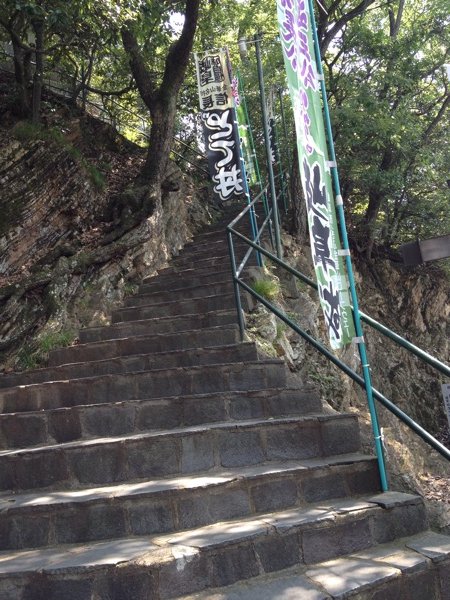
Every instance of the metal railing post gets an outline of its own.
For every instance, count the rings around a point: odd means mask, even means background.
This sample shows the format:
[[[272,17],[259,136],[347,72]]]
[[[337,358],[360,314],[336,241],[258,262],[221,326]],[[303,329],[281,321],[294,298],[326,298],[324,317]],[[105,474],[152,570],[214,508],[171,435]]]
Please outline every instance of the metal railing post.
[[[240,292],[239,285],[237,281],[237,276],[236,263],[233,242],[231,229],[227,228],[227,237],[232,273],[234,290],[236,309],[241,341],[244,341],[244,335],[245,327],[242,310],[242,306],[240,296]]]
[[[330,162],[332,163],[331,172],[334,190],[343,250],[347,252],[345,256],[350,292],[353,308],[354,321],[367,399],[370,415],[380,476],[382,491],[388,490],[388,486],[383,447],[377,412],[373,396],[373,389],[369,365],[363,333],[352,263],[350,253],[341,193],[331,126],[331,122],[328,105],[317,31],[312,0],[308,0],[317,69],[320,83]]]
[[[260,34],[256,34],[254,38],[257,62],[258,77],[260,93],[261,109],[266,152],[268,175],[272,202],[276,252],[277,256],[281,259],[282,255],[282,250],[280,234],[280,225],[278,208],[273,169],[270,156],[271,156],[270,140],[269,135],[267,119],[266,96],[265,97],[264,81],[262,65],[260,44],[261,40]]]

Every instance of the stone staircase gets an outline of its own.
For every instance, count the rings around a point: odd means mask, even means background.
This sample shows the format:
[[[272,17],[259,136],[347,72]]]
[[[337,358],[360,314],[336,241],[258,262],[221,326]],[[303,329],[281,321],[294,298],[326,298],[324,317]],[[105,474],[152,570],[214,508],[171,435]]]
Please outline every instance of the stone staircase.
[[[357,418],[353,415],[325,413],[313,388],[290,386],[283,361],[261,357],[253,344],[239,342],[224,231],[225,219],[201,235],[156,277],[144,281],[138,293],[113,314],[111,326],[81,330],[79,345],[51,352],[48,368],[0,377],[0,600],[158,600],[174,598],[315,600],[345,598],[381,600],[450,600],[450,538],[428,531],[422,499],[402,493],[380,493],[375,458],[361,454]]]

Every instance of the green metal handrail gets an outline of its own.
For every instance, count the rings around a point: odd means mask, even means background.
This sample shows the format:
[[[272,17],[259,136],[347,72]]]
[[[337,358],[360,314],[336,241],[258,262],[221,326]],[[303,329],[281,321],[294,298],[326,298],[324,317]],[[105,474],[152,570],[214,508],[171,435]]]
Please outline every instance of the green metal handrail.
[[[364,389],[366,385],[365,379],[339,359],[322,344],[302,329],[283,312],[260,295],[241,279],[240,276],[252,252],[257,251],[308,285],[317,290],[317,284],[312,280],[257,243],[247,237],[233,228],[260,197],[256,197],[227,227],[227,236],[229,247],[238,320],[241,336],[243,340],[245,328],[240,297],[240,287],[246,291],[261,303],[353,380]],[[450,461],[450,450],[392,402],[372,386],[372,396],[406,425],[442,456]],[[360,313],[362,320],[381,333],[445,375],[450,376],[450,368],[439,360],[422,350],[364,313]],[[233,235],[250,246],[237,270],[236,265],[233,242]],[[266,225],[267,218],[258,232],[257,240],[259,241]]]

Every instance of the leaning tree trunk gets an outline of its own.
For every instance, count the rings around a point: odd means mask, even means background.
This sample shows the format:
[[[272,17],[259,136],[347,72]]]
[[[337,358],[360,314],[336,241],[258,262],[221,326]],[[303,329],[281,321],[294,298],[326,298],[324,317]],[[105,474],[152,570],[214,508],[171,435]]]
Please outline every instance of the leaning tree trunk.
[[[31,97],[30,82],[31,52],[23,49],[14,39],[12,40],[15,81],[15,85],[17,100],[13,108],[14,113],[21,118],[29,118],[31,115]]]
[[[36,19],[32,21],[32,26],[35,34],[36,52],[35,50],[36,63],[33,81],[32,108],[32,123],[37,124],[40,120],[41,104],[43,81],[44,59],[44,22],[40,19]]]

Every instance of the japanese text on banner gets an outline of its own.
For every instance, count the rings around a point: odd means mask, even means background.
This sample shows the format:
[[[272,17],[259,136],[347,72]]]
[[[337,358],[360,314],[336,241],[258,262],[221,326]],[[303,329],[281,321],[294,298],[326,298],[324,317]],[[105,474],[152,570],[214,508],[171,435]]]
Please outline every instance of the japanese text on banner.
[[[340,251],[341,247],[335,209],[332,184],[323,117],[319,82],[316,67],[309,9],[307,0],[277,0],[278,20],[285,64],[295,118],[300,171],[303,190],[307,205],[308,219],[312,253],[321,303],[332,348],[337,349],[350,342],[355,335],[352,313],[344,264]]]

